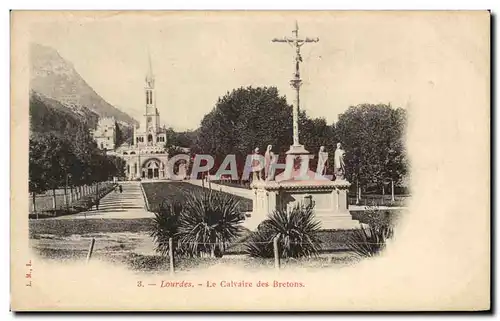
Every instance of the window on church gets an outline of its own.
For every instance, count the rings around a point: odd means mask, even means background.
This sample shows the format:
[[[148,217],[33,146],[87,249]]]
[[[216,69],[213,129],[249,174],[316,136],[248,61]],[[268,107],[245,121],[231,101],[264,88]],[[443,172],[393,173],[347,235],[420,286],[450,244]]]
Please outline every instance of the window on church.
[[[153,141],[153,137],[150,133],[148,136],[148,142],[152,142]]]

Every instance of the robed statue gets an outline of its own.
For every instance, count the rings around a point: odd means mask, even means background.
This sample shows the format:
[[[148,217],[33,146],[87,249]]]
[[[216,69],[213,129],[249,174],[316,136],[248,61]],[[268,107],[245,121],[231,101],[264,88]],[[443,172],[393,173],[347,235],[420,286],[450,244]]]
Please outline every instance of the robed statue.
[[[326,172],[328,165],[328,152],[325,151],[325,147],[323,146],[321,146],[319,151],[318,153],[318,157],[317,174],[323,176],[327,173]]]
[[[344,161],[345,151],[341,148],[341,143],[337,143],[337,147],[334,154],[334,172],[336,179],[340,180],[344,180],[345,178],[345,165]]]
[[[265,173],[265,179],[266,181],[271,180],[270,174],[270,170],[271,164],[273,160],[274,154],[272,151],[272,145],[268,145],[264,156],[265,166],[264,171],[265,169],[264,175]]]
[[[252,156],[252,164],[251,162],[252,169],[252,173],[253,173],[252,177],[253,181],[260,180],[261,180],[261,170],[259,169],[260,165],[260,158],[261,156],[259,152],[260,152],[260,148],[256,147]]]

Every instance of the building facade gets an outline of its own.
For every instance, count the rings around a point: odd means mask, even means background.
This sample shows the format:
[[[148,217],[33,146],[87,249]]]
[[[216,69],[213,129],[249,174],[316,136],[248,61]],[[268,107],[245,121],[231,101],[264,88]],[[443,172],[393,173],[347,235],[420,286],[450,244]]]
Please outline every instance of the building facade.
[[[106,117],[102,118],[99,118],[97,129],[93,132],[93,136],[99,148],[106,151],[114,150],[116,146],[117,133],[116,126],[117,128],[116,122],[114,117]]]
[[[156,106],[156,98],[154,78],[150,63],[148,72],[145,80],[144,95],[144,104],[145,113],[140,123],[140,127],[134,126],[133,140],[131,144],[125,144],[116,148],[114,151],[109,153],[120,157],[126,161],[125,175],[128,180],[147,179],[166,179],[168,175],[166,168],[168,157],[165,147],[166,142],[166,129],[160,126],[160,115]]]

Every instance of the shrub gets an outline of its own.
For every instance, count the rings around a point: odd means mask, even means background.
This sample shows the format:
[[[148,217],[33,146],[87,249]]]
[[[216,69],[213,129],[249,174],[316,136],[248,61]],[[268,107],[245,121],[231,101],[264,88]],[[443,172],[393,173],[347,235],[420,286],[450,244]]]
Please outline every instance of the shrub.
[[[289,258],[308,257],[317,255],[319,248],[320,241],[316,234],[320,228],[320,222],[315,219],[312,207],[308,206],[298,205],[289,210],[277,210],[271,213],[268,218],[261,223],[256,232],[251,235],[245,249],[246,253],[253,257],[269,258],[274,256],[273,245],[273,239],[278,236],[278,241],[280,257],[285,258]]]
[[[204,254],[210,254],[210,256],[222,256],[229,243],[235,240],[240,235],[243,230],[241,224],[244,218],[243,214],[239,208],[239,203],[235,198],[228,194],[203,191],[196,193],[187,193],[186,197],[180,217],[178,232],[177,234],[180,246],[192,255],[197,256]]]
[[[248,243],[245,244],[245,251],[248,255],[252,257],[265,258],[271,258],[274,256],[273,241],[273,237],[271,233],[267,232],[267,233],[259,229],[255,232],[253,232],[247,241]]]
[[[362,224],[360,229],[354,230],[349,237],[347,244],[348,248],[359,256],[364,257],[372,257],[377,255],[385,248],[387,240],[393,237],[393,225],[390,221],[388,213],[379,210],[375,207],[369,207],[366,212],[366,216],[367,226]]]
[[[177,235],[178,231],[180,215],[182,211],[182,204],[178,202],[162,202],[155,212],[155,216],[153,220],[153,228],[150,234],[156,244],[155,250],[163,255],[167,254],[169,250],[169,239],[174,237],[174,251],[178,254],[183,251],[178,248],[175,236]]]

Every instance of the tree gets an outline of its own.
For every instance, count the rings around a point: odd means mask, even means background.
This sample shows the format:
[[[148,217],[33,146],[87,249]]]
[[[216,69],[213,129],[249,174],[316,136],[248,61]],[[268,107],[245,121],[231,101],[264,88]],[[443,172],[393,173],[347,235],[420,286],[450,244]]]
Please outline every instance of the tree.
[[[407,168],[403,139],[404,130],[406,126],[406,119],[405,112],[402,108],[394,109],[389,105],[376,105],[365,104],[356,106],[352,106],[344,113],[340,115],[336,127],[336,132],[346,152],[346,167],[348,178],[361,187],[370,184],[381,186],[388,180],[400,181]]]
[[[305,112],[301,111],[299,117],[300,143],[304,145],[308,151],[314,155],[314,159],[310,160],[310,168],[315,169],[318,159],[318,152],[321,146],[324,146],[329,153],[329,163],[333,165],[333,157],[336,146],[337,140],[335,133],[335,127],[332,125],[328,125],[324,118],[318,118],[312,119],[307,116]],[[329,169],[332,173],[333,170]]]
[[[133,136],[133,127],[129,125],[121,123],[116,122],[116,144],[115,144],[117,147],[125,143],[127,143],[132,144]]]
[[[275,87],[242,87],[229,92],[218,100],[214,109],[203,118],[194,143],[191,149],[193,153],[211,154],[215,159],[215,171],[227,154],[235,154],[238,166],[238,171],[241,176],[246,157],[258,146],[263,154],[268,144],[273,146],[273,151],[283,156],[292,143],[292,106],[288,105],[285,97],[280,95]],[[299,117],[300,139],[312,153],[316,153],[321,145],[333,147],[334,138],[332,127],[327,125],[325,119],[310,119],[305,112],[301,112]]]
[[[33,181],[32,187],[42,186],[53,191],[53,210],[57,209],[55,190],[65,184],[67,177],[73,165],[77,160],[76,156],[72,152],[70,144],[63,138],[55,133],[50,132],[43,134],[39,134],[31,140],[33,154],[31,155],[33,159],[30,163],[34,167],[29,171],[33,176],[29,179]],[[41,182],[37,184],[37,178]]]
[[[38,213],[36,207],[36,194],[41,193],[47,189],[46,179],[45,175],[47,170],[46,165],[43,161],[42,157],[45,148],[41,141],[30,137],[29,148],[29,191],[32,195],[33,209],[32,207],[33,212],[37,214],[38,219]]]
[[[192,131],[186,131],[178,132],[173,129],[172,127],[166,129],[166,143],[165,145],[166,149],[170,147],[182,147],[187,148],[191,146],[192,146],[195,141],[196,137],[196,133]]]
[[[285,148],[290,145],[292,137],[291,132],[292,125],[291,118],[291,108],[284,97],[280,97],[275,87],[244,88],[242,87],[229,92],[218,100],[214,109],[204,117],[198,130],[195,142],[191,149],[193,153],[211,154],[215,159],[215,169],[220,165],[227,154],[235,154],[239,166],[238,171],[241,175],[246,157],[256,147],[260,147],[263,151],[268,144],[273,145],[276,152]]]

